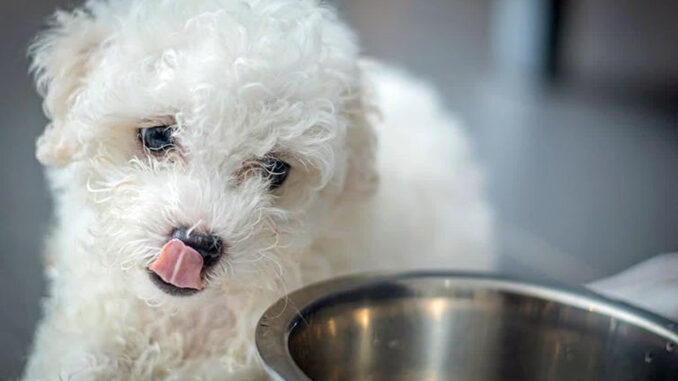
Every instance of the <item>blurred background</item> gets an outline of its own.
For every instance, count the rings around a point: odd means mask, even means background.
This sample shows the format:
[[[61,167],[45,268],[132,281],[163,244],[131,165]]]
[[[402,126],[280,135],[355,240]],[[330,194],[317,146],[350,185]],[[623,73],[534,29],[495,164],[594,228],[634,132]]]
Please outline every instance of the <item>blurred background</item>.
[[[678,178],[674,164],[678,162],[678,2],[671,0],[430,0],[337,0],[331,1],[358,32],[366,54],[396,64],[435,84],[449,109],[463,120],[477,157],[485,169],[488,193],[496,215],[496,236],[505,272],[579,283],[612,274],[653,255],[678,250]],[[0,380],[18,377],[39,315],[39,301],[44,292],[40,252],[52,210],[41,169],[34,157],[34,142],[46,123],[27,71],[26,47],[45,19],[56,7],[69,8],[81,2],[64,0],[3,0],[0,4],[0,80],[4,95],[0,100],[0,240],[3,244],[0,256]]]

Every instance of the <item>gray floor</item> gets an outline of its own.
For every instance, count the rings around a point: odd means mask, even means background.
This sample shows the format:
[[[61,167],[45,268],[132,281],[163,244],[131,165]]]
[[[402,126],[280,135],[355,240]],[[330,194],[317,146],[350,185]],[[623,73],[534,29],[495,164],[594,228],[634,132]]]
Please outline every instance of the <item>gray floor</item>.
[[[547,87],[529,79],[504,76],[494,69],[490,57],[489,1],[443,0],[412,1],[402,0],[337,0],[345,17],[359,30],[367,53],[400,65],[437,84],[447,104],[461,116],[476,147],[477,156],[486,168],[488,191],[496,212],[498,240],[506,271],[531,276],[544,276],[577,283],[610,274],[649,256],[678,249],[678,204],[672,196],[678,192],[678,180],[671,164],[678,162],[678,112],[670,108],[660,108],[636,99],[603,95],[586,87]],[[0,5],[0,64],[4,96],[0,103],[0,239],[4,244],[0,260],[1,329],[0,380],[15,377],[20,371],[39,312],[39,298],[44,293],[39,254],[50,213],[49,201],[39,166],[33,157],[34,141],[45,122],[36,96],[26,75],[25,46],[51,10],[70,1],[4,1]]]

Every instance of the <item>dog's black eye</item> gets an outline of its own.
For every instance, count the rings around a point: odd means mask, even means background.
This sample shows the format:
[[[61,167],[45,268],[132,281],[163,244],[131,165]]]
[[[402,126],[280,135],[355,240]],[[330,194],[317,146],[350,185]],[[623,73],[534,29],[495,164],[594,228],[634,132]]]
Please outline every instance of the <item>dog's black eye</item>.
[[[141,128],[139,131],[139,136],[144,147],[153,152],[160,152],[165,151],[174,146],[174,140],[172,134],[172,128],[169,126],[155,126],[157,127]]]
[[[262,164],[263,167],[267,174],[265,174],[269,181],[269,189],[273,190],[279,187],[283,184],[287,177],[288,173],[291,168],[289,164],[275,157],[267,157],[263,159]]]

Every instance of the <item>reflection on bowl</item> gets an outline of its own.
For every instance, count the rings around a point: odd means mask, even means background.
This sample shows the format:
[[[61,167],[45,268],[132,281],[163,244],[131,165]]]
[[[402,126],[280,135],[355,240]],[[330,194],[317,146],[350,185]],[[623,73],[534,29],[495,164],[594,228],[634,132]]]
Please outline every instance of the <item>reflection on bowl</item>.
[[[270,307],[260,320],[256,334],[257,349],[272,380],[303,380],[608,380],[678,380],[678,328],[671,322],[627,305],[606,299],[583,289],[523,282],[506,278],[454,273],[412,273],[369,277],[364,275],[341,278],[309,286],[297,291]]]

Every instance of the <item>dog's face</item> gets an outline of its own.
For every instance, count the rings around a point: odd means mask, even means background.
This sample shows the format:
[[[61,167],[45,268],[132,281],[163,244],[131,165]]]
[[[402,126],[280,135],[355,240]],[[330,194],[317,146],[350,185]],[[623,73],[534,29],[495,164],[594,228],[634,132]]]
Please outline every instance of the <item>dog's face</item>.
[[[370,191],[374,186],[373,136],[365,117],[355,46],[350,35],[331,13],[310,2],[281,2],[177,1],[129,1],[115,7],[90,1],[87,10],[57,16],[57,24],[39,39],[33,49],[34,65],[52,124],[38,141],[38,158],[54,168],[53,179],[84,212],[92,215],[87,231],[94,239],[85,239],[96,263],[120,270],[124,285],[142,297],[159,299],[182,295],[213,295],[235,290],[280,289],[280,280],[297,278],[296,254],[307,249],[316,236],[331,224],[333,210],[344,200]]]

